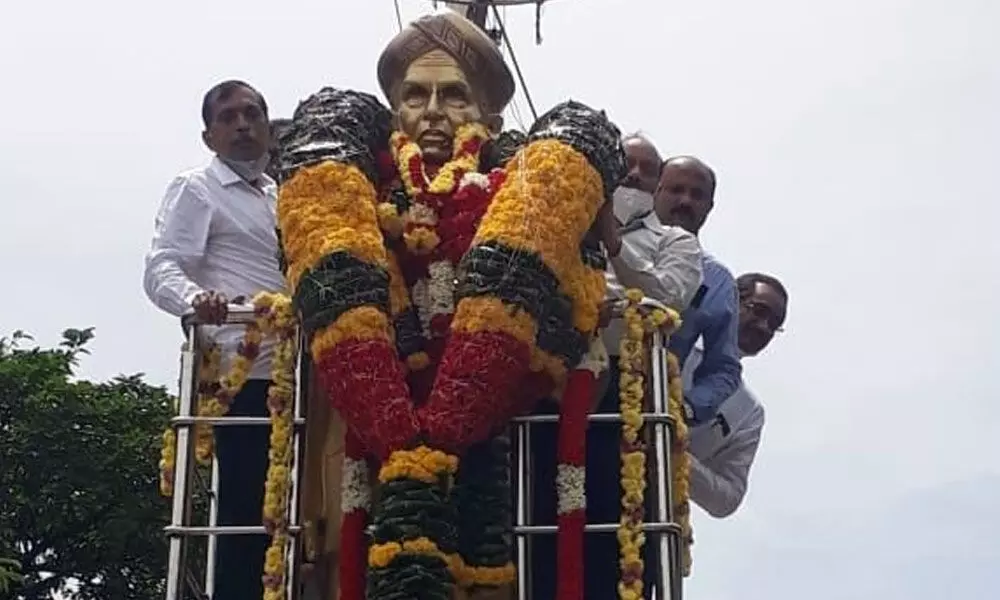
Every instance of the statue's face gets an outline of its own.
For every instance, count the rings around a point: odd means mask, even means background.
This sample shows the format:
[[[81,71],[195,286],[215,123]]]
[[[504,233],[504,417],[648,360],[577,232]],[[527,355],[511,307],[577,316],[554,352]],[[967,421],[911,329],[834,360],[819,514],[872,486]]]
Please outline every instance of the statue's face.
[[[472,122],[484,122],[484,114],[477,94],[466,75],[455,60],[444,51],[434,50],[415,60],[409,67],[399,88],[396,104],[398,127],[421,147],[426,164],[441,165],[452,158],[454,134],[461,125]]]

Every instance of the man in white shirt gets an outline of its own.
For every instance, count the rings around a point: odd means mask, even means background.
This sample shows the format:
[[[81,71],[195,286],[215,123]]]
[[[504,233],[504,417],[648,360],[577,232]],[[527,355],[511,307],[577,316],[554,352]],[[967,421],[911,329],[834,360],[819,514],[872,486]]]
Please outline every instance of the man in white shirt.
[[[275,231],[276,185],[264,172],[268,162],[269,126],[266,102],[261,94],[243,81],[224,81],[207,92],[203,99],[204,143],[215,155],[208,165],[184,172],[169,184],[157,216],[151,250],[146,257],[144,283],[146,294],[158,307],[179,318],[193,308],[206,322],[221,324],[225,319],[228,302],[251,298],[260,291],[281,291],[285,283],[277,261],[278,245]],[[219,426],[215,430],[219,475],[218,522],[222,525],[260,525],[267,460],[269,429],[258,426]],[[214,600],[246,600],[262,597],[262,568],[267,539],[264,535],[219,537]],[[229,415],[267,417],[266,401],[272,345],[263,343],[248,382],[232,402]],[[204,327],[205,335],[221,346],[225,373],[244,334],[241,326]]]
[[[614,194],[612,206],[620,238],[618,253],[611,251],[606,275],[608,304],[623,299],[627,288],[640,288],[645,295],[682,312],[695,296],[702,282],[702,257],[697,238],[681,228],[662,225],[653,209],[653,192],[657,184],[662,159],[650,141],[637,133],[622,140],[630,172]],[[618,523],[621,510],[620,473],[621,425],[603,423],[589,425],[587,437],[586,477],[587,519],[589,523]],[[533,437],[534,473],[536,484],[534,523],[555,524],[556,427],[542,424]],[[588,537],[585,560],[587,598],[616,598],[619,578],[618,543],[613,534]],[[532,559],[534,567],[532,598],[551,598],[555,596],[554,562],[555,558],[555,536],[539,536],[533,541]],[[610,372],[602,380],[603,392],[594,413],[619,413],[617,353],[623,329],[620,320],[605,321],[606,328],[602,336],[611,358]],[[654,545],[646,544],[650,553]],[[652,554],[647,554],[647,560],[653,560]]]
[[[692,500],[714,517],[723,518],[732,515],[742,502],[747,489],[749,472],[755,457],[765,420],[764,408],[741,381],[737,391],[723,402],[716,416],[710,421],[690,429],[691,480],[690,492]],[[777,278],[761,273],[747,273],[736,279],[739,298],[739,319],[738,340],[740,353],[744,357],[758,355],[781,329],[786,318],[788,297],[786,289]],[[683,373],[685,390],[692,385],[694,372],[702,358],[702,348],[695,347],[684,366]]]

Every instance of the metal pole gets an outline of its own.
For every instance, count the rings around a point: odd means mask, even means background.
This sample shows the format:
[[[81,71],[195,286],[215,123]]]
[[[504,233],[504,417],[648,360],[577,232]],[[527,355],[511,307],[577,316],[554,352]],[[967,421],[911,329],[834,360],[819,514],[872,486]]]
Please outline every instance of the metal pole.
[[[192,467],[194,436],[191,435],[191,424],[178,424],[175,438],[177,443],[171,518],[171,529],[183,528],[187,524],[190,514],[189,484]],[[193,400],[197,378],[196,374],[199,351],[198,334],[198,326],[188,328],[188,339],[182,351],[178,410],[181,417],[192,417]],[[186,539],[179,536],[170,536],[169,543],[166,600],[182,600]]]
[[[214,594],[214,588],[216,565],[218,536],[213,534],[208,537],[206,555],[205,592],[210,599]],[[211,485],[209,493],[209,518],[208,522],[210,527],[214,527],[218,525],[218,507],[219,475],[218,460],[213,456],[211,467]]]
[[[475,1],[466,8],[466,17],[480,28],[480,29],[489,34],[485,25],[489,4],[488,0],[473,0]]]
[[[305,442],[305,436],[301,427],[293,427],[293,460],[291,472],[291,484],[289,504],[289,526],[299,526],[301,493],[300,486],[304,473],[303,446]],[[310,355],[306,344],[299,339],[296,390],[294,399],[293,418],[297,421],[305,421],[310,385],[310,372],[309,367]],[[304,538],[291,539],[288,557],[289,573],[287,579],[287,597],[291,600],[297,600],[300,595],[300,557],[305,555],[305,551],[300,546]]]
[[[532,499],[530,462],[531,458],[530,421],[515,422],[514,430],[516,438],[516,479],[517,483],[516,498],[515,532],[524,531],[532,525],[531,508]],[[527,600],[530,596],[531,582],[530,565],[531,543],[529,531],[516,537],[517,565],[517,594],[518,600]]]
[[[656,520],[660,523],[673,522],[673,513],[670,474],[670,429],[661,422],[654,422],[655,487],[654,494]],[[662,332],[656,331],[652,334],[650,346],[650,363],[652,379],[653,413],[668,414],[667,400],[669,392],[666,369],[667,363]],[[655,536],[659,553],[657,587],[657,597],[661,600],[680,600],[679,586],[674,583],[680,574],[675,565],[672,538],[677,537],[660,533]]]

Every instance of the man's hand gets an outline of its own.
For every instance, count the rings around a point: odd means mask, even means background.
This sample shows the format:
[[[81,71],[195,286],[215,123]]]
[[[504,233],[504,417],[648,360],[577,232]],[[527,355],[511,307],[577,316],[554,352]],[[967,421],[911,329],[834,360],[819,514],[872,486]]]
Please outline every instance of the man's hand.
[[[200,293],[193,299],[192,304],[196,315],[203,323],[213,325],[220,325],[224,323],[228,314],[228,300],[224,294],[210,291]]]
[[[599,210],[594,225],[598,235],[611,257],[616,257],[620,253],[622,244],[619,232],[619,223],[614,213],[612,201],[606,200]]]
[[[604,300],[600,306],[599,313],[599,319],[598,328],[603,329],[607,328],[613,316],[613,310],[618,301],[610,300]]]

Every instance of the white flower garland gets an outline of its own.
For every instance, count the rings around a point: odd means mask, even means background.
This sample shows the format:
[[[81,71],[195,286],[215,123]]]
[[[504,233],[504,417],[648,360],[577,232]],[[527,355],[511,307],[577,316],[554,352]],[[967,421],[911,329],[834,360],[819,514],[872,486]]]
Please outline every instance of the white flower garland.
[[[369,470],[368,465],[364,460],[352,459],[345,456],[343,463],[343,470],[341,500],[341,509],[344,515],[358,509],[368,511],[371,504],[372,492],[369,480]]]
[[[428,267],[428,277],[417,280],[412,287],[412,298],[421,326],[424,337],[429,339],[431,335],[431,322],[434,317],[454,315],[455,303],[456,266],[448,259],[431,263]],[[489,193],[490,178],[486,175],[476,172],[469,172],[464,174],[454,195],[469,186],[476,186]],[[422,204],[413,204],[410,209],[413,221],[432,226],[437,223],[437,216],[430,208]]]

